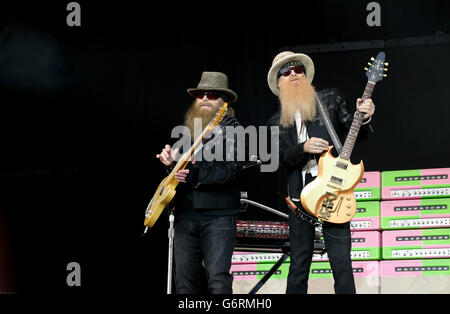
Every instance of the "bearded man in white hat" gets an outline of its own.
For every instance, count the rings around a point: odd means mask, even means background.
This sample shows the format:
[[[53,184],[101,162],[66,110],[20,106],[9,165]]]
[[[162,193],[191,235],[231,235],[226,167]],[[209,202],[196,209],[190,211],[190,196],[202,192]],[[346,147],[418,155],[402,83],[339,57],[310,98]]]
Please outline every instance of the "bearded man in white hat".
[[[274,94],[279,97],[280,109],[271,119],[271,124],[280,126],[279,148],[280,152],[280,163],[287,173],[287,183],[289,196],[304,215],[299,217],[289,210],[290,240],[291,244],[290,265],[286,293],[308,293],[308,279],[314,247],[315,228],[311,221],[302,218],[308,217],[308,213],[301,207],[300,196],[303,187],[314,179],[318,173],[317,162],[321,153],[327,151],[331,142],[330,136],[316,107],[316,94],[318,93],[336,131],[350,129],[354,116],[347,111],[345,100],[337,89],[328,89],[316,92],[312,84],[315,71],[314,64],[310,57],[305,54],[285,51],[278,54],[274,59],[267,77],[269,87]],[[336,293],[356,293],[350,255],[351,246],[350,229],[350,223],[338,224],[323,222],[323,235],[335,282],[334,287]],[[364,100],[357,98],[356,103],[356,110],[365,113],[363,124],[360,131],[360,138],[366,138],[368,124],[375,111],[375,107],[371,99]]]
[[[239,122],[234,116],[234,111],[230,109],[215,129],[221,131],[203,139],[201,151],[213,150],[215,146],[208,146],[214,140],[222,141],[223,153],[232,152],[233,156],[226,156],[212,160],[205,158],[201,160],[193,159],[186,169],[178,171],[174,178],[180,181],[175,198],[175,226],[174,249],[175,273],[175,289],[178,294],[231,294],[233,277],[230,273],[232,255],[234,250],[236,231],[237,218],[240,208],[240,185],[239,174],[245,162],[236,157],[238,152],[236,139],[226,135],[227,126],[238,126]],[[190,88],[186,91],[195,99],[185,114],[185,125],[190,131],[192,135],[196,133],[195,120],[201,119],[201,129],[203,130],[225,102],[232,103],[237,100],[237,94],[228,87],[228,78],[223,72],[203,72],[197,88]],[[177,150],[167,144],[156,157],[170,170],[176,163]],[[192,136],[191,141],[196,140]]]

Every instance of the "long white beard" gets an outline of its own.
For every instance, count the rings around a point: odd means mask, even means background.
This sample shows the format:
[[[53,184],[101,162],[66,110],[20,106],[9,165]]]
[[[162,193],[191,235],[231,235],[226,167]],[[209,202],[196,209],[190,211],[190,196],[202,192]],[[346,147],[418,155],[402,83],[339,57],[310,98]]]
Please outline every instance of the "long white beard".
[[[281,107],[281,111],[280,124],[284,127],[288,127],[294,125],[295,121],[295,114],[298,109],[300,113],[303,121],[312,121],[316,115],[316,104],[315,100],[316,92],[314,87],[305,78],[296,84],[291,84],[288,82],[283,82],[286,84],[280,85],[280,96],[279,96]]]

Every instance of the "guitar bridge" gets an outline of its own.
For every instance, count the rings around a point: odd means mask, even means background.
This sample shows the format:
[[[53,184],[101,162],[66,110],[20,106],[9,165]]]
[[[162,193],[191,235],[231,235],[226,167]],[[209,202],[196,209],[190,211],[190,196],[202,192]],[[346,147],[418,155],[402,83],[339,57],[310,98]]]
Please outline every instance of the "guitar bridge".
[[[332,216],[330,215],[336,211],[336,209],[333,210],[333,201],[337,199],[337,194],[332,193],[330,192],[326,192],[325,196],[326,196],[321,206],[321,208],[319,212],[319,218],[321,218],[325,220],[327,220]]]

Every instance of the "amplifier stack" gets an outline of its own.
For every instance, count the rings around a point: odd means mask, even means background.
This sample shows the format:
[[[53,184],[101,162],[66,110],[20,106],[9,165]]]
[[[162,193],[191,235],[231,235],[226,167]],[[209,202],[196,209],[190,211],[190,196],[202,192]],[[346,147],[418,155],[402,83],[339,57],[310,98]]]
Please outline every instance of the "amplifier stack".
[[[378,171],[366,172],[354,191],[357,202],[357,212],[351,221],[352,235],[352,245],[351,256],[357,293],[368,294],[411,294],[450,293],[450,168],[394,171]],[[283,254],[280,250],[276,252],[235,252],[233,259],[232,272],[234,276],[234,293],[247,293],[271,268]],[[308,293],[334,293],[334,281],[327,254],[318,250],[314,253],[309,278]],[[285,293],[287,277],[290,263],[288,257],[284,262],[257,293]],[[268,231],[263,235],[272,233],[288,242],[288,225],[278,223],[273,231]]]
[[[381,293],[386,294],[414,294],[450,293],[450,168],[410,170],[400,171],[387,171],[382,173],[382,187],[381,218],[383,248],[380,269]]]

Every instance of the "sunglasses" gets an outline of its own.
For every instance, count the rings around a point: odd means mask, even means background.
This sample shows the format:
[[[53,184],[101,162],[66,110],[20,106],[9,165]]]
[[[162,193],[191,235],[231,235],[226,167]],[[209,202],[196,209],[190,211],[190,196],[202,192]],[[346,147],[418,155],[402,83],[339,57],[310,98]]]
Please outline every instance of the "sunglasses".
[[[305,67],[302,65],[295,65],[297,66],[289,67],[291,66],[283,67],[279,70],[279,72],[278,77],[283,76],[287,77],[288,76],[289,76],[292,70],[297,74],[306,73]]]
[[[206,96],[208,100],[217,100],[217,99],[222,97],[223,98],[221,94],[216,92],[200,92],[196,94],[196,98],[201,99],[203,99],[205,95]]]

